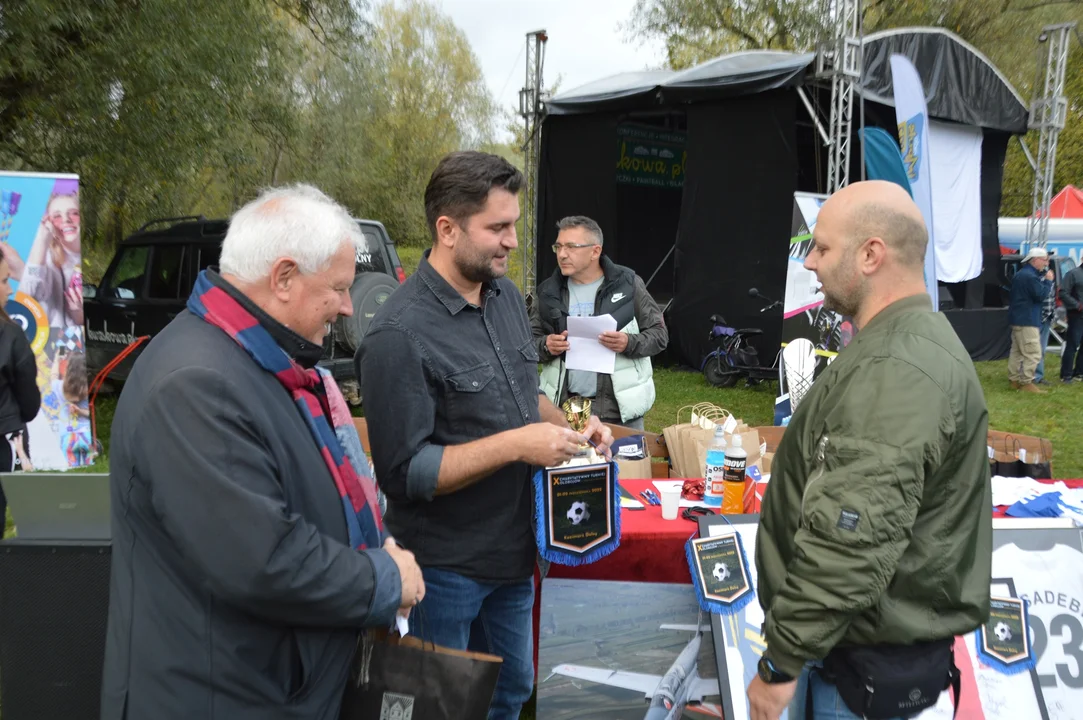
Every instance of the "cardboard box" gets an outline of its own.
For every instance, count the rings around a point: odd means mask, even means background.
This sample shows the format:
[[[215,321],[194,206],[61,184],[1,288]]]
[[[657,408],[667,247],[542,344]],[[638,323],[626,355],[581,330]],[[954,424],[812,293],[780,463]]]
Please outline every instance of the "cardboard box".
[[[777,426],[758,426],[754,428],[759,434],[762,443],[766,444],[768,452],[773,453],[777,450],[777,448],[786,429],[785,427]]]
[[[746,473],[744,499],[743,497],[744,511],[747,514],[755,514],[760,512],[763,495],[767,485],[768,475],[762,471],[762,467],[758,465],[756,466],[751,466]]]

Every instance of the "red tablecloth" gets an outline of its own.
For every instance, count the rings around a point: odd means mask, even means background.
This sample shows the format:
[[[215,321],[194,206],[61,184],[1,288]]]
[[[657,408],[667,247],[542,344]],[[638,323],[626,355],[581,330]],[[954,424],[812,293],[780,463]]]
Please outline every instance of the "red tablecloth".
[[[643,510],[622,509],[620,546],[610,555],[594,563],[580,566],[551,565],[548,576],[556,578],[677,583],[690,583],[690,576],[684,554],[684,542],[698,531],[698,523],[683,519],[679,514],[676,520],[662,520],[660,506],[645,505]],[[621,484],[639,500],[639,492],[649,488],[657,491],[651,480],[622,480]]]

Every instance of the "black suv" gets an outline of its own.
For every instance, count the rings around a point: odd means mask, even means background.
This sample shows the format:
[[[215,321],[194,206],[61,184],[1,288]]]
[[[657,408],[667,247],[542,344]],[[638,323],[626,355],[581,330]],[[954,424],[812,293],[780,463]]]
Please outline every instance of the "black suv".
[[[197,217],[157,219],[146,224],[120,244],[99,285],[84,284],[84,303],[88,371],[92,378],[139,336],[153,336],[184,309],[199,271],[217,265],[228,222]],[[376,310],[405,279],[396,249],[383,225],[377,221],[357,220],[367,245],[356,252],[356,277],[350,291],[355,312],[351,318],[339,317],[326,341],[322,365],[330,370],[351,402],[359,403],[358,386],[352,360]],[[138,350],[131,354],[110,373],[109,380],[122,382],[130,371]]]

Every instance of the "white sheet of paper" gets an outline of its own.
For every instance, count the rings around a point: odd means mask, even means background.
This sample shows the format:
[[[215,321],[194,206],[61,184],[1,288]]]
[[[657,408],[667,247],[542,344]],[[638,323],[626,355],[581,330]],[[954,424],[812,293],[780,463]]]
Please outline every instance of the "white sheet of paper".
[[[401,637],[406,637],[409,633],[409,626],[407,618],[400,615],[396,615],[396,627]]]
[[[566,353],[565,362],[567,369],[609,374],[613,374],[615,361],[615,352],[606,348],[599,342],[598,337],[603,331],[616,331],[616,321],[609,313],[595,317],[569,317],[567,321],[569,349]]]

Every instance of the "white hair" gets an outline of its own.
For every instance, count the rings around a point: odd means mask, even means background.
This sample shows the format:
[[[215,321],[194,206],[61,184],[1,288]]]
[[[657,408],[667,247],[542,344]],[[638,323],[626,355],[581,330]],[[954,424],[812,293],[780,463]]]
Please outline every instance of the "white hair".
[[[350,243],[355,249],[364,245],[364,239],[357,224],[346,209],[312,185],[298,184],[286,187],[267,189],[233,215],[223,243],[220,259],[220,272],[236,276],[243,282],[254,282],[268,276],[276,260],[287,257],[296,262],[302,274],[324,271],[344,243]]]

